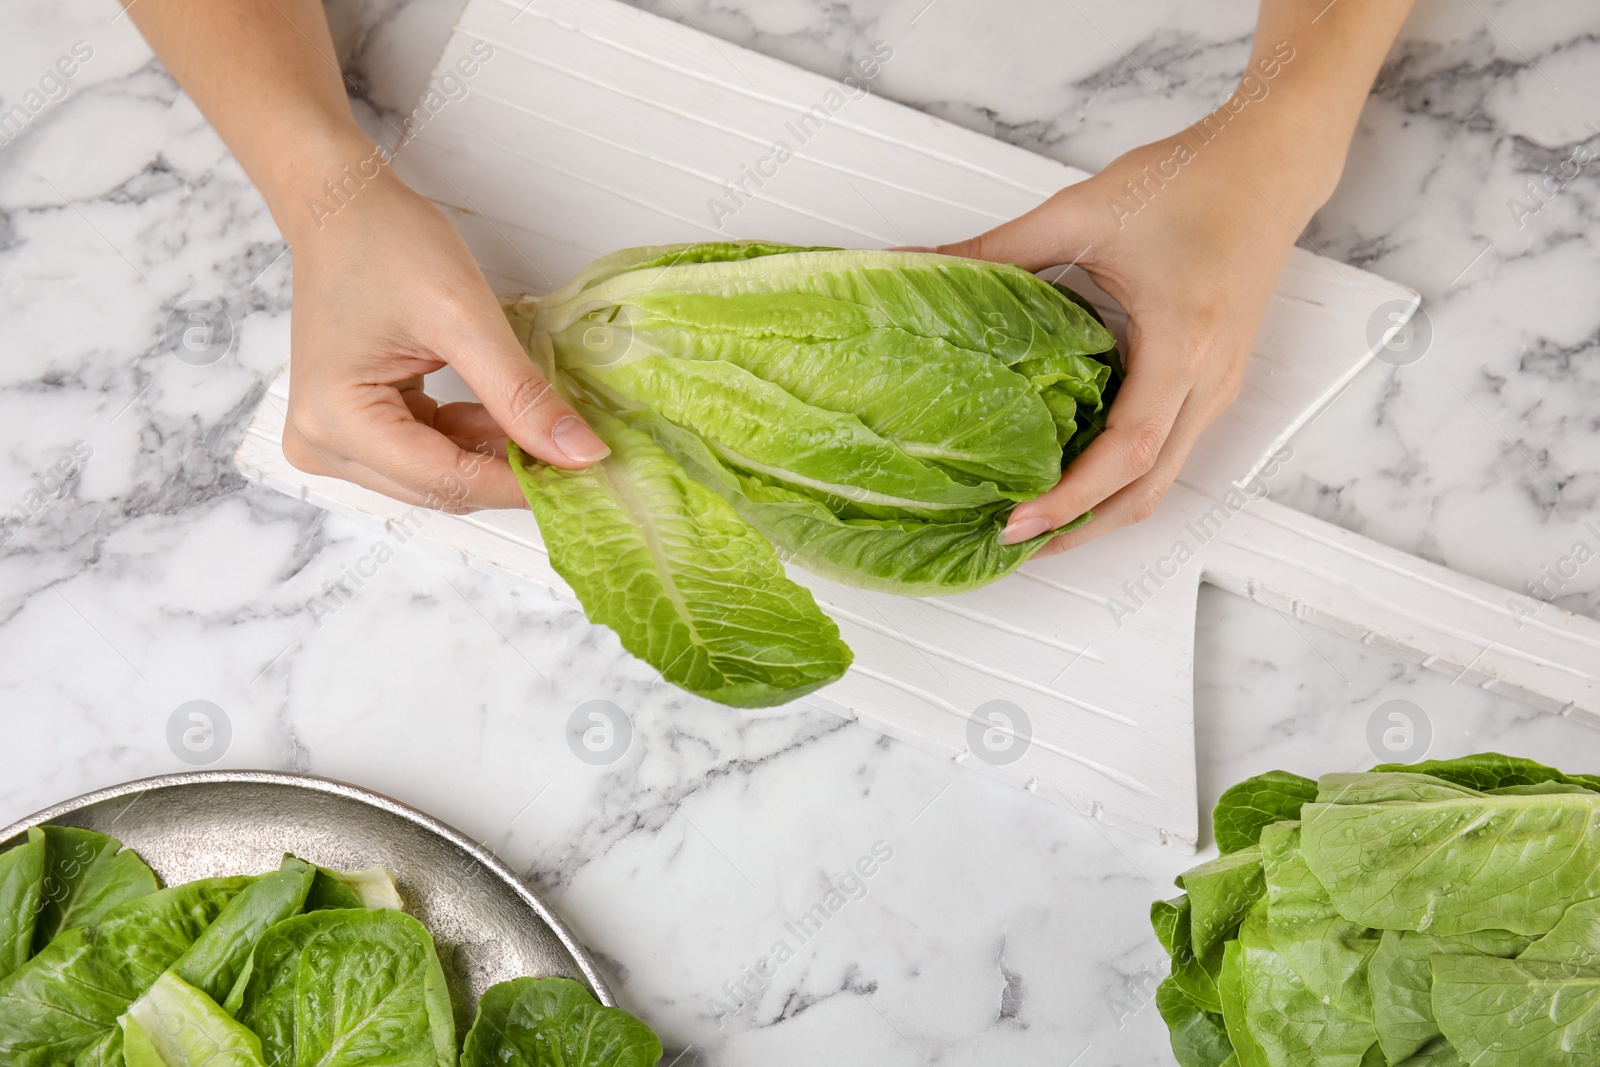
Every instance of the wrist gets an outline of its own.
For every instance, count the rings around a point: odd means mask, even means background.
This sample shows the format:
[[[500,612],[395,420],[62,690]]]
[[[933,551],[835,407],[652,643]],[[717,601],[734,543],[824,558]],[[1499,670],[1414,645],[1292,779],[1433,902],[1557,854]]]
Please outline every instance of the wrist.
[[[1331,196],[1340,178],[1359,105],[1347,119],[1338,106],[1293,68],[1294,53],[1287,48],[1281,56],[1254,57],[1233,94],[1223,104],[1191,128],[1191,134],[1206,143],[1221,138],[1235,158],[1240,173],[1299,231]]]
[[[358,194],[369,186],[397,181],[390,170],[391,155],[386,148],[375,146],[351,121],[330,123],[327,127],[297,139],[292,149],[275,159],[262,188],[284,241],[296,247],[324,232],[332,219],[353,203]]]
[[[1375,71],[1353,71],[1363,59],[1300,26],[1266,24],[1280,20],[1263,21],[1236,91],[1218,112],[1240,109],[1240,101],[1250,102],[1241,140],[1253,139],[1260,154],[1273,162],[1266,167],[1268,179],[1276,182],[1287,206],[1303,215],[1296,223],[1302,226],[1331,196],[1338,183]]]

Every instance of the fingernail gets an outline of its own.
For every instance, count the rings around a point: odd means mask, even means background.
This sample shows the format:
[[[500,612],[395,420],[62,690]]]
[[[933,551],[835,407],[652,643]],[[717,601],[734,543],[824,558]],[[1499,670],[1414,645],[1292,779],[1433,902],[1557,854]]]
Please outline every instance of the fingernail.
[[[1032,539],[1050,530],[1052,526],[1048,518],[1040,516],[1013,519],[1001,532],[999,538],[1001,545],[1011,545]]]
[[[610,454],[610,448],[577,416],[569,415],[559,420],[552,430],[552,437],[558,448],[573,461],[579,463],[593,463]]]

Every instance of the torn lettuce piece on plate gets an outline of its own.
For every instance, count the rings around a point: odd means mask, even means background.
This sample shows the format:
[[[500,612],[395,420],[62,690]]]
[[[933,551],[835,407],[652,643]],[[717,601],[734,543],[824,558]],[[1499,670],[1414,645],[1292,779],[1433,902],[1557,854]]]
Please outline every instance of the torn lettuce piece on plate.
[[[404,905],[391,872],[383,868],[371,868],[358,871],[344,872],[318,867],[305,903],[305,911],[333,908],[385,908],[404,910]]]
[[[125,1067],[265,1067],[260,1041],[250,1030],[233,1019],[213,999],[169,971],[160,976],[120,1019]]]
[[[443,974],[431,937],[416,919],[391,909],[363,910],[338,909],[309,912],[273,925],[256,946],[237,1018],[259,1037],[268,1064],[320,1064],[337,1067],[363,1062],[371,1052],[381,1050],[386,1061],[425,1067],[453,1067],[456,1053],[454,1020]]]
[[[492,986],[480,999],[477,1018],[464,1043],[459,1067],[656,1067],[663,1053],[659,1039],[644,1023],[623,1010],[601,1005],[582,985],[568,978],[518,978]]]
[[[46,844],[44,831],[31,827],[27,832],[27,841],[0,855],[0,979],[4,978],[27,961],[31,955],[38,913],[43,897],[46,863]]]
[[[36,955],[0,983],[0,1062],[11,1067],[55,1067],[63,1063],[115,1066],[122,1055],[119,1017],[200,937],[230,901],[254,881],[250,876],[201,880],[147,894],[111,909],[93,923],[73,926],[53,939]]]
[[[168,971],[188,985],[219,1001],[225,998],[246,970],[254,945],[271,926],[302,911],[316,869],[292,856],[285,856],[278,871],[261,876],[233,897],[214,920],[172,964]]]
[[[120,842],[103,834],[81,828],[51,825],[42,828],[46,846],[45,890],[35,926],[34,952],[41,950],[62,931],[92,923],[122,903],[153,893],[159,888],[157,878],[136,854],[123,848]]]
[[[661,1055],[660,1041],[641,1021],[618,1009],[602,1006],[577,982],[559,978],[523,978],[491,986],[480,1000],[479,1021],[467,1038],[468,1059],[459,1058],[454,1009],[433,939],[421,923],[404,912],[393,874],[381,868],[342,873],[284,854],[278,870],[261,875],[204,879],[161,890],[139,857],[107,836],[49,826],[30,830],[22,842],[0,855],[0,903],[13,910],[0,916],[0,947],[20,962],[0,979],[0,1065],[7,1067],[401,1067],[654,1067]],[[83,866],[61,865],[75,880],[55,901],[81,900],[82,907],[57,909],[67,920],[39,953],[29,955],[36,921],[45,909],[48,846],[52,843],[81,851]],[[112,907],[96,903],[137,893]]]
[[[1116,384],[1114,338],[1079,298],[1016,267],[933,254],[808,248],[762,243],[710,243],[625,250],[595,261],[567,286],[543,299],[512,298],[505,309],[517,335],[554,388],[603,422],[595,428],[606,441],[636,431],[655,448],[632,442],[613,470],[648,459],[657,476],[679,486],[672,500],[634,496],[626,524],[646,531],[672,516],[650,517],[653,507],[702,509],[718,496],[748,533],[735,535],[719,511],[703,517],[717,530],[692,530],[700,557],[748,551],[756,574],[735,591],[763,621],[739,654],[753,665],[742,670],[723,651],[686,652],[679,620],[741,612],[726,597],[700,606],[691,587],[663,615],[661,598],[677,595],[660,580],[629,585],[627,572],[580,584],[567,572],[612,570],[591,546],[572,543],[584,524],[570,513],[587,505],[586,484],[615,497],[602,472],[585,482],[513,457],[553,562],[576,590],[590,618],[619,630],[625,646],[688,690],[736,705],[779,704],[838,677],[849,657],[754,542],[770,543],[780,557],[811,573],[862,589],[920,596],[960,593],[1004,577],[1050,541],[1048,534],[1008,547],[997,542],[1013,507],[1050,489],[1098,430]],[[673,561],[628,555],[629,565],[667,574]],[[814,664],[805,671],[782,668],[809,641]]]

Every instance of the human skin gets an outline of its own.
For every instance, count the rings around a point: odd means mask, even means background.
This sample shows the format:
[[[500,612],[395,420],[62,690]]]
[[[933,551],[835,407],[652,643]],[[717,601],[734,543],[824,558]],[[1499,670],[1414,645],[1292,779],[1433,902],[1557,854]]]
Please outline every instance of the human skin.
[[[1230,100],[1188,130],[1123,154],[1095,176],[1060,191],[1037,208],[976,238],[938,248],[939,252],[1018,264],[1032,271],[1075,262],[1129,314],[1126,378],[1109,412],[1106,428],[1070,466],[1055,489],[1015,508],[1001,537],[1005,544],[1028,540],[1093,509],[1094,520],[1053,540],[1045,551],[1060,551],[1151,515],[1200,434],[1237,396],[1252,343],[1286,257],[1315,211],[1332,195],[1369,88],[1413,4],[1405,0],[1263,0],[1247,72]]]
[[[320,0],[135,0],[124,7],[157,54],[223,138],[264,198],[293,255],[291,393],[283,446],[290,463],[310,473],[337,476],[412,503],[453,511],[524,506],[522,494],[503,455],[508,437],[539,460],[572,470],[605,456],[608,448],[543,380],[527,357],[464,243],[448,220],[384,166],[335,213],[311,210],[312,202],[326,203],[324,187],[373,157],[374,148],[354,120]],[[483,403],[439,405],[423,391],[421,375],[453,366]]]

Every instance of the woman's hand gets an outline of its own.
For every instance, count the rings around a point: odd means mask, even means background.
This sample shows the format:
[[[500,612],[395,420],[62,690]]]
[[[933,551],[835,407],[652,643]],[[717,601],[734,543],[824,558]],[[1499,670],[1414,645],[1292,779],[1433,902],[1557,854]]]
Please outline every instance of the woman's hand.
[[[508,436],[534,457],[565,468],[583,467],[607,454],[606,446],[543,381],[515,339],[498,303],[453,227],[436,209],[401,183],[354,122],[321,0],[123,0],[131,18],[226,141],[264,198],[293,254],[292,377],[284,450],[291,463],[309,472],[340,477],[409,502],[451,510],[524,506],[515,477],[501,457]],[[438,405],[421,390],[421,375],[452,365],[483,403]]]
[[[1016,264],[1030,270],[1076,262],[1127,312],[1129,320],[1124,380],[1102,432],[1074,462],[1054,490],[1015,509],[1002,538],[1008,543],[1027,540],[1093,509],[1093,521],[1053,541],[1047,551],[1064,548],[1149,516],[1172,483],[1198,436],[1236,397],[1254,336],[1286,257],[1315,202],[1308,194],[1273,204],[1250,183],[1264,162],[1250,133],[1234,127],[1207,145],[1192,131],[1130,151],[1093,177],[1063,190],[1026,215],[971,240],[937,251]]]
[[[517,341],[499,305],[455,229],[432,205],[406,187],[385,167],[338,206],[324,196],[318,211],[304,210],[293,227],[294,301],[291,330],[291,396],[283,443],[288,460],[306,472],[340,477],[399,499],[453,511],[523,506],[523,497],[504,456],[507,436],[533,456],[560,467],[581,468],[608,454],[606,446],[544,381]],[[439,404],[422,391],[422,376],[447,365],[454,368],[483,402]]]
[[[1029,539],[1093,510],[1094,520],[1054,540],[1046,551],[1059,551],[1151,515],[1200,434],[1236,397],[1256,332],[1289,251],[1312,214],[1332,194],[1367,91],[1409,8],[1410,0],[1350,0],[1335,7],[1321,0],[1263,0],[1252,55],[1237,93],[1204,120],[1174,137],[1129,151],[1093,177],[1065,189],[1025,215],[971,240],[938,248],[939,252],[1014,263],[1033,271],[1064,264],[1078,264],[1129,314],[1126,376],[1109,414],[1106,428],[1070,466],[1054,490],[1016,507],[1001,538],[1009,544]]]

